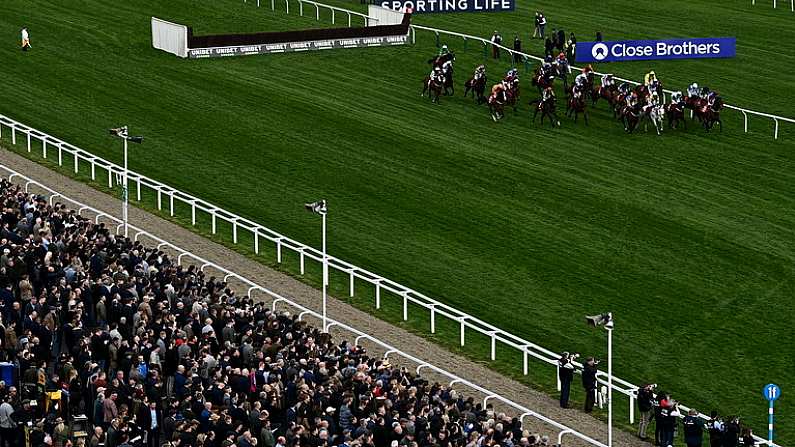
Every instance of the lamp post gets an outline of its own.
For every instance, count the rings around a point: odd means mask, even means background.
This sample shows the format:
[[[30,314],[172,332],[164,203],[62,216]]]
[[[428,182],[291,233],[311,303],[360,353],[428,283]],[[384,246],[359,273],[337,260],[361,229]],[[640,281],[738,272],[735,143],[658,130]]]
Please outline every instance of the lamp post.
[[[123,126],[119,128],[114,128],[109,130],[110,134],[123,140],[123,150],[124,154],[123,171],[123,199],[122,218],[125,238],[128,237],[128,154],[128,140],[138,144],[140,144],[143,140],[143,136],[129,136],[127,126]]]
[[[327,295],[328,273],[328,264],[326,250],[326,226],[327,202],[324,198],[323,200],[305,204],[306,210],[322,216],[322,323],[323,333],[327,332]]]
[[[608,334],[608,420],[608,447],[612,447],[613,431],[613,411],[612,390],[613,392],[612,380],[613,376],[612,371],[612,333],[614,326],[614,321],[611,312],[607,312],[602,314],[593,316],[586,316],[586,321],[591,325],[595,327],[604,326]]]

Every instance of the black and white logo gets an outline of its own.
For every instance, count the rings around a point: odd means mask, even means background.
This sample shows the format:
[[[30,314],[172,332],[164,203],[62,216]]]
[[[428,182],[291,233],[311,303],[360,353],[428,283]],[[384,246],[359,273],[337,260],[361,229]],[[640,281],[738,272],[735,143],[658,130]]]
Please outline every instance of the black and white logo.
[[[606,44],[602,43],[596,43],[592,48],[592,55],[595,60],[600,61],[604,59],[608,56],[608,48]]]

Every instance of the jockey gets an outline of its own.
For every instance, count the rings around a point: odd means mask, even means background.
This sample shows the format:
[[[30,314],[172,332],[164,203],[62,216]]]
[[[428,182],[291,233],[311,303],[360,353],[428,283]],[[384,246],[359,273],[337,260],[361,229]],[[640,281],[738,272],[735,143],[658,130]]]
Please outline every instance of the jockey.
[[[449,50],[447,46],[448,45],[442,45],[441,48],[440,48],[437,56],[440,57],[444,56],[448,54],[449,54]]]
[[[583,73],[578,74],[575,78],[575,86],[582,88],[585,86],[588,80],[587,75],[584,71]]]
[[[432,72],[430,76],[433,81],[438,82],[444,83],[444,73],[441,67],[435,66],[437,67],[434,67]]]
[[[583,74],[587,76],[590,73],[594,72],[594,70],[591,64],[587,64],[582,70],[582,73],[580,74]]]
[[[699,96],[699,88],[698,84],[694,82],[689,86],[688,86],[687,90],[688,96],[694,98]]]
[[[712,91],[708,94],[707,98],[707,102],[710,107],[714,105],[715,101],[718,96],[717,92],[713,91]]]
[[[659,94],[655,91],[649,95],[649,104],[650,106],[654,106],[659,105],[660,101]]]
[[[644,85],[649,86],[655,81],[657,80],[655,72],[653,70],[649,72],[644,76]]]
[[[448,60],[443,63],[441,68],[442,68],[445,73],[450,73],[452,70],[453,63],[452,60]]]
[[[578,99],[579,98],[581,97],[582,93],[582,85],[579,85],[575,84],[572,89],[573,97]]]
[[[479,79],[485,75],[486,73],[486,69],[485,65],[482,65],[482,64],[477,67],[476,68],[473,76],[475,79]]]
[[[505,80],[512,81],[517,78],[518,78],[518,71],[516,68],[512,68],[506,73]]]
[[[561,52],[557,57],[555,63],[562,69],[561,72],[571,73],[571,68],[564,52]]]
[[[626,100],[626,105],[631,108],[634,108],[638,103],[638,98],[637,93],[633,91],[631,94],[627,95]]]
[[[629,92],[630,91],[630,87],[628,83],[624,82],[618,87],[619,92],[625,95],[627,95]]]
[[[601,79],[601,84],[603,88],[609,88],[613,86],[615,82],[612,74],[604,74]]]
[[[699,95],[701,99],[707,99],[709,96],[711,92],[709,88],[706,86],[704,86],[701,90],[700,95]]]
[[[684,101],[683,99],[683,95],[681,91],[677,91],[671,94],[671,100],[673,104],[682,105],[680,104]]]
[[[546,87],[542,92],[542,102],[546,102],[550,100],[555,98],[555,94],[553,89],[551,88],[553,87]]]

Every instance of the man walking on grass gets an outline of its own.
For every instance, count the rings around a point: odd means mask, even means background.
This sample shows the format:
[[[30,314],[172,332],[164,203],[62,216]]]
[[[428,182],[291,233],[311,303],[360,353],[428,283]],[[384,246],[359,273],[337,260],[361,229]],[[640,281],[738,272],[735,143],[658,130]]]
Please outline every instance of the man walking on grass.
[[[28,49],[32,48],[30,44],[29,33],[27,28],[23,27],[21,31],[21,47],[22,51],[28,51]]]

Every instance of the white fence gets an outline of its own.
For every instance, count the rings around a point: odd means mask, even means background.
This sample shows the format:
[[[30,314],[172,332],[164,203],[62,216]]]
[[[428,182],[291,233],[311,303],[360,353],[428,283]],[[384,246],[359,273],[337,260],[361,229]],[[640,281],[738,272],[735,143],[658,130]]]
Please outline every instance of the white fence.
[[[298,2],[299,6],[299,15],[304,16],[304,4],[314,7],[316,20],[320,21],[320,14],[321,8],[330,11],[331,23],[336,25],[336,14],[343,14],[347,15],[347,26],[352,27],[352,17],[358,17],[362,19],[365,27],[369,27],[371,21],[377,22],[378,19],[359,12],[320,3],[310,0],[293,0]],[[289,14],[290,10],[290,0],[278,0],[280,1],[284,1],[286,14]],[[276,0],[270,0],[271,10],[276,10]],[[261,0],[256,0],[257,7],[261,6]],[[244,0],[245,4],[249,0]]]
[[[791,11],[794,12],[795,12],[795,0],[790,0]],[[777,8],[777,6],[778,0],[773,0],[773,8]],[[752,0],[752,5],[754,5],[756,4],[756,0]]]
[[[523,406],[511,400],[392,346],[374,337],[336,320],[328,319],[328,329],[335,327],[355,335],[355,344],[359,344],[364,339],[378,346],[385,351],[383,359],[393,354],[417,365],[415,373],[420,374],[424,368],[448,378],[450,387],[457,384],[467,387],[485,396],[482,401],[484,406],[490,401],[501,402],[516,411],[523,423],[527,417],[532,417],[543,423],[548,425],[558,432],[558,443],[561,444],[564,436],[568,434],[594,446],[607,447],[605,444]],[[244,284],[248,295],[253,297],[254,292],[264,293],[271,302],[272,309],[276,311],[277,305],[283,304],[298,310],[299,319],[310,316],[321,320],[321,314],[257,284],[251,280],[175,245],[133,225],[128,225],[129,232],[137,242],[143,236],[156,242],[158,250],[165,248],[178,252],[177,263],[181,265],[185,256],[191,258],[203,271],[208,267],[224,273],[224,282],[234,279]],[[0,163],[0,169],[8,173],[8,180],[14,182],[23,181],[26,193],[34,186],[48,193],[50,206],[57,200],[70,203],[80,216],[87,212],[92,214],[96,223],[106,219],[116,224],[116,235],[123,231],[123,222],[112,215],[70,198]]]
[[[418,306],[429,312],[429,333],[436,333],[436,322],[438,317],[446,318],[459,326],[459,344],[465,347],[467,330],[471,330],[490,338],[490,359],[495,361],[497,342],[512,348],[522,353],[522,368],[524,375],[529,375],[529,362],[531,358],[549,366],[557,381],[558,374],[557,366],[560,354],[505,331],[491,324],[427,296],[406,286],[332,256],[327,256],[329,268],[345,275],[349,278],[348,292],[350,297],[354,296],[356,280],[363,281],[374,287],[374,304],[377,310],[381,308],[382,291],[386,291],[398,296],[402,303],[402,319],[407,321],[409,305]],[[275,246],[277,263],[282,263],[284,249],[290,250],[299,256],[300,273],[304,275],[306,258],[321,264],[323,256],[319,250],[294,240],[257,223],[138,173],[130,171],[129,178],[136,193],[131,200],[141,201],[143,187],[156,194],[157,210],[167,209],[171,217],[175,216],[175,201],[191,208],[191,225],[197,225],[197,213],[201,212],[210,216],[212,234],[217,234],[217,223],[219,219],[232,227],[232,242],[237,245],[239,233],[243,231],[252,234],[254,254],[260,254],[262,239]],[[3,134],[3,126],[10,128],[12,144],[17,145],[18,133],[24,138],[27,151],[32,153],[34,140],[39,141],[42,157],[49,160],[56,153],[59,166],[65,166],[64,153],[72,158],[70,167],[77,174],[85,163],[89,164],[91,179],[97,181],[103,170],[107,175],[108,188],[114,188],[114,179],[125,171],[122,167],[38,130],[31,128],[0,113],[0,139]],[[613,390],[628,397],[629,423],[635,422],[635,403],[638,387],[623,379],[613,376]],[[607,387],[607,374],[599,370],[596,380]],[[756,438],[759,443],[768,444],[767,440]],[[707,415],[699,414],[703,419],[708,419]],[[680,406],[686,412],[689,408]]]
[[[151,24],[152,43],[153,47],[181,57],[186,58],[188,54],[188,45],[187,28],[185,25],[175,24],[152,16]]]

